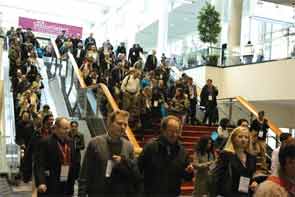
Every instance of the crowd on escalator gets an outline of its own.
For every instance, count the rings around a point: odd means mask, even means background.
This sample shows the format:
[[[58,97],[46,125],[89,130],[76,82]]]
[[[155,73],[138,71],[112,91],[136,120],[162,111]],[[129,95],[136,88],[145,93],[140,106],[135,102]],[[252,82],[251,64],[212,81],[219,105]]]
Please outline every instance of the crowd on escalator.
[[[103,83],[107,85],[121,110],[110,112],[107,105],[100,106],[108,117],[107,126],[107,134],[93,138],[89,143],[86,150],[80,172],[80,163],[81,157],[78,153],[83,146],[79,145],[80,149],[75,149],[82,140],[68,141],[69,133],[77,127],[77,122],[71,122],[65,117],[57,118],[54,124],[54,118],[48,105],[44,105],[41,112],[40,96],[37,92],[41,93],[42,81],[40,77],[38,87],[28,80],[29,86],[20,90],[12,88],[16,99],[19,95],[19,100],[16,104],[16,114],[22,122],[31,121],[31,131],[39,132],[40,140],[27,140],[28,144],[17,142],[22,147],[33,147],[31,158],[29,165],[24,165],[23,173],[24,179],[29,179],[33,170],[39,196],[73,196],[75,180],[79,182],[78,196],[122,196],[173,197],[180,196],[180,187],[183,180],[195,180],[193,196],[198,197],[210,196],[241,197],[255,196],[260,197],[270,197],[274,196],[291,197],[295,196],[295,142],[290,134],[282,133],[280,137],[281,146],[274,151],[270,168],[266,155],[266,138],[269,128],[269,124],[263,111],[259,112],[257,119],[250,123],[245,119],[240,119],[232,129],[228,119],[221,119],[217,130],[209,137],[202,137],[196,144],[192,158],[188,155],[180,141],[183,124],[196,124],[217,125],[219,119],[217,104],[218,89],[213,84],[213,79],[208,79],[200,94],[200,102],[198,99],[197,88],[192,78],[184,73],[178,81],[171,80],[171,70],[168,61],[164,53],[158,63],[155,49],[144,59],[144,50],[138,43],[129,49],[128,54],[124,43],[120,43],[116,51],[108,39],[99,48],[92,34],[83,42],[79,36],[67,36],[65,31],[55,39],[62,58],[66,58],[67,51],[72,53],[81,71],[82,76],[88,86]],[[123,137],[124,132],[129,124],[136,134],[160,122],[160,129],[154,132],[160,135],[145,146],[139,156],[135,159],[133,145]],[[21,68],[11,72],[12,76],[27,77]],[[19,68],[15,56],[10,56],[10,67]],[[31,58],[30,52],[28,65],[34,64],[37,58]],[[205,112],[200,119],[200,114],[199,105],[203,107]],[[24,134],[25,128],[20,127],[18,134]],[[13,41],[9,50],[16,50]],[[35,164],[31,170],[26,166],[32,166],[32,159]],[[33,146],[29,145],[35,142]]]
[[[13,95],[14,102],[15,136],[15,142],[20,148],[20,173],[16,176],[16,180],[15,184],[18,184],[21,178],[25,182],[29,182],[32,178],[33,170],[37,175],[37,170],[40,159],[40,149],[43,150],[43,140],[44,140],[52,136],[55,142],[57,141],[57,131],[60,126],[59,119],[64,119],[56,117],[56,120],[48,104],[43,102],[42,99],[44,87],[43,80],[41,73],[41,65],[39,65],[37,51],[39,45],[33,32],[29,29],[24,30],[18,27],[15,31],[13,27],[7,32],[6,37],[8,45],[9,72],[9,76],[11,83],[11,91]],[[84,137],[79,131],[79,124],[76,120],[69,121],[69,127],[67,137],[74,142],[73,150],[76,155],[75,160],[77,164],[76,173],[73,180],[77,179],[79,173],[81,156],[80,154],[80,150],[84,149]],[[61,146],[65,146],[66,142],[60,142]],[[52,52],[48,52],[47,56],[52,55]],[[35,182],[39,181],[37,178]]]

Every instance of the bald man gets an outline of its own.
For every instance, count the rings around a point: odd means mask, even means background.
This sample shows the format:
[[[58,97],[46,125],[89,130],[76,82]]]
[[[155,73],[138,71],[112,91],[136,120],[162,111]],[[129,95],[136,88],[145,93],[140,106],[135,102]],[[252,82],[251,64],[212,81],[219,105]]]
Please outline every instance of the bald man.
[[[54,127],[53,134],[44,139],[41,143],[37,154],[36,159],[34,170],[36,185],[38,189],[38,196],[49,196],[68,197],[73,195],[75,179],[76,164],[75,160],[76,156],[73,143],[68,136],[70,129],[70,123],[68,119],[64,117],[61,117],[56,119]]]

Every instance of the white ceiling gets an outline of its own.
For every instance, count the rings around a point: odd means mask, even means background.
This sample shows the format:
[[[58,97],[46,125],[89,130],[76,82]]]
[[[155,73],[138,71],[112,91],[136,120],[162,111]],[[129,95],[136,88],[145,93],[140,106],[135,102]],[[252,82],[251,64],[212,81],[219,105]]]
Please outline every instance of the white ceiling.
[[[41,2],[40,0],[25,0],[25,4],[23,0],[0,0],[0,7],[13,9],[24,10],[28,12],[42,14],[46,15],[50,15],[68,18],[84,20],[88,22],[96,22],[101,19],[112,10],[122,6],[122,3],[127,3],[123,0],[55,0],[45,1]]]

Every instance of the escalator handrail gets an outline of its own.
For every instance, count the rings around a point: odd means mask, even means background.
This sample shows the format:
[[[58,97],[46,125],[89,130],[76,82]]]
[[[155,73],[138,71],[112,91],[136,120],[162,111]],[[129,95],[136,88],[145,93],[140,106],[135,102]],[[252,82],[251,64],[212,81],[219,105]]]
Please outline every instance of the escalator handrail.
[[[110,92],[108,88],[105,84],[101,83],[100,82],[99,86],[106,97],[108,101],[111,106],[113,111],[119,110],[119,108],[113,97]],[[128,126],[125,132],[127,136],[127,137],[132,144],[134,148],[136,154],[140,153],[142,149],[138,143],[130,127]]]
[[[247,101],[244,97],[240,96],[235,96],[237,97],[228,98],[216,99],[219,101],[225,102],[225,100],[229,100],[230,102],[235,101],[239,102],[240,104],[252,114],[256,117],[258,117],[258,111],[254,105]],[[268,124],[270,128],[276,135],[277,136],[279,136],[282,132],[279,128],[274,122],[269,119],[268,120]]]
[[[79,69],[77,64],[71,52],[68,52],[68,56],[69,60],[70,61],[76,75],[80,84],[80,87],[83,89],[89,88],[89,86],[88,88],[82,76],[80,69]]]
[[[240,104],[241,104],[249,111],[254,115],[257,117],[258,117],[258,110],[250,103],[243,97],[242,96],[239,96],[235,97],[236,100],[240,102]],[[268,124],[270,128],[276,135],[276,136],[280,136],[280,135],[282,132],[278,126],[272,121],[269,118],[268,120]]]
[[[51,39],[51,43],[53,47],[54,51],[56,55],[56,58],[59,59],[61,58],[61,56],[58,48],[57,47],[55,40],[52,38]]]
[[[110,92],[108,88],[105,84],[101,83],[98,84],[98,87],[97,85],[91,86],[87,86],[83,78],[80,70],[73,56],[69,51],[68,53],[69,61],[70,61],[76,75],[80,84],[80,87],[83,89],[87,89],[91,88],[91,89],[99,87],[101,91],[105,96],[113,111],[118,110],[119,108],[116,102]],[[131,142],[134,148],[136,154],[138,154],[140,153],[142,149],[138,143],[130,127],[128,126],[125,132],[129,141]]]

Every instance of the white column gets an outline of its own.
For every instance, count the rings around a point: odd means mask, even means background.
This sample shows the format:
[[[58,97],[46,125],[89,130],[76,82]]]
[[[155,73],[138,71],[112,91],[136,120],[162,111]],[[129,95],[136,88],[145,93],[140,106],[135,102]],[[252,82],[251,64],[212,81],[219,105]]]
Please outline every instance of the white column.
[[[169,0],[160,0],[159,3],[159,18],[157,44],[157,56],[160,57],[162,53],[165,53],[167,56],[168,34],[168,14],[169,4]]]
[[[242,14],[243,4],[243,0],[232,0],[231,3],[231,15],[229,23],[228,32],[228,49],[230,53],[230,57],[226,57],[228,58],[228,64],[238,64],[240,61],[240,57],[238,56],[233,56],[232,57],[231,52],[240,52],[240,47],[241,47],[240,43],[241,37],[241,28]]]

